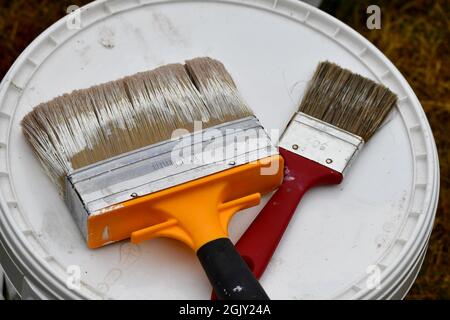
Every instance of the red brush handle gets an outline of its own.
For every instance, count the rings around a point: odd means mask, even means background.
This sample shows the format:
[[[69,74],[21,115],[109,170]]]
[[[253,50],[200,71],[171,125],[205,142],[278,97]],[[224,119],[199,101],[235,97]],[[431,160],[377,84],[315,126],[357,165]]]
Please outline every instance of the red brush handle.
[[[247,263],[255,276],[259,279],[265,270],[285,231],[299,203],[305,192],[315,185],[339,184],[343,178],[342,174],[301,156],[295,154],[280,147],[280,153],[283,157],[285,161],[285,176],[282,184],[252,223],[236,244],[236,248]]]

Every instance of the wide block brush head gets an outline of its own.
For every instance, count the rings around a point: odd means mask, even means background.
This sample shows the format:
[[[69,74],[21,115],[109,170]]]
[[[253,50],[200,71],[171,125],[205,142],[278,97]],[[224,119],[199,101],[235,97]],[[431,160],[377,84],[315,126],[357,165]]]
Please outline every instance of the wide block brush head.
[[[333,63],[327,62],[323,62],[319,64],[299,107],[299,111],[359,136],[367,142],[371,137],[386,117],[389,112],[395,105],[397,101],[397,97],[394,93],[384,86],[364,77],[342,68]]]
[[[231,77],[221,62],[210,58],[197,58],[187,62],[187,65],[177,64],[167,65],[118,80],[65,94],[50,101],[39,105],[22,120],[23,131],[49,176],[63,189],[63,180],[67,173],[103,160],[162,141],[170,139],[174,130],[182,128],[193,131],[195,121],[202,121],[202,128],[206,128],[229,121],[246,117],[253,113],[241,97]]]
[[[263,147],[255,143],[249,143],[250,149],[239,150],[233,140],[242,141],[248,137],[244,129],[263,129],[240,96],[231,77],[220,62],[207,58],[189,60],[187,65],[173,64],[59,97],[36,108],[23,119],[22,124],[24,133],[48,173],[58,185],[70,212],[73,216],[91,249],[129,238],[135,244],[157,237],[169,237],[183,242],[195,251],[212,285],[222,298],[243,300],[268,299],[267,295],[233,245],[228,237],[228,223],[235,212],[258,204],[262,195],[271,191],[281,183],[283,162],[266,133],[262,133]],[[203,153],[217,150],[220,157],[211,162],[203,158]],[[215,137],[219,133],[226,136],[226,145],[216,144]],[[269,166],[277,169],[270,175],[261,175],[261,169]],[[213,140],[201,130],[213,126]],[[181,139],[170,139],[179,135],[182,128],[189,131],[183,131]],[[234,151],[231,155],[219,152],[230,149]],[[202,127],[197,130],[196,121],[202,121]]]

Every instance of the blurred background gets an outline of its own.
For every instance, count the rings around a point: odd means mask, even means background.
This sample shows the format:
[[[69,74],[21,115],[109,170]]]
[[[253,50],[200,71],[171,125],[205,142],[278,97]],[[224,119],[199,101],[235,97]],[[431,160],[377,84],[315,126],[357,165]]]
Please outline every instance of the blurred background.
[[[441,181],[440,198],[435,224],[425,261],[420,274],[406,299],[450,299],[450,269],[448,248],[450,240],[450,120],[450,20],[447,16],[450,11],[450,0],[383,1],[323,0],[304,1],[317,6],[341,20],[359,32],[381,50],[396,66],[406,78],[418,97],[426,113],[434,133],[440,160]],[[81,6],[90,2],[89,0],[0,0],[0,78],[1,80],[15,60],[31,41],[52,24],[66,14],[66,9],[71,5]],[[369,30],[366,25],[367,14],[366,10],[368,6],[375,4],[381,8],[381,29]]]

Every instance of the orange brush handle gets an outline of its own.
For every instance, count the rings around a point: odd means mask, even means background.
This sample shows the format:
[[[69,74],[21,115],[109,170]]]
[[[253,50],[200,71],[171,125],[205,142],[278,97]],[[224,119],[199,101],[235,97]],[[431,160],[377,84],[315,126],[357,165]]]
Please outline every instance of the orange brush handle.
[[[281,183],[283,176],[283,159],[278,155],[262,159],[258,161],[240,166],[205,177],[113,206],[91,215],[88,220],[88,246],[93,249],[112,242],[130,238],[133,243],[138,243],[156,237],[167,237],[176,239],[183,242],[196,251],[206,243],[216,239],[227,237],[228,224],[232,216],[238,211],[258,204],[262,195],[273,190]]]
[[[269,298],[227,236],[229,219],[239,210],[253,206],[259,203],[261,195],[274,189],[281,183],[283,175],[283,159],[279,156],[272,156],[262,160],[240,166],[158,192],[127,201],[92,214],[88,220],[88,246],[93,248],[130,237],[132,242],[136,243],[156,237],[169,237],[184,242],[195,251],[215,291],[220,299],[246,300],[250,299],[265,300]]]

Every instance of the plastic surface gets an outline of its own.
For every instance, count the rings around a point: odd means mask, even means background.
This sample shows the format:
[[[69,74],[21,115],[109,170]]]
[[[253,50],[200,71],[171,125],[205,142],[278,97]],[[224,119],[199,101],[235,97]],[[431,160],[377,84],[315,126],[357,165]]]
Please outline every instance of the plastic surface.
[[[241,257],[230,240],[226,238],[222,238],[210,242],[204,245],[197,251],[197,255],[210,280],[219,299],[224,300],[269,300],[269,298],[248,267],[246,263]]]
[[[206,55],[219,59],[227,66],[244,98],[252,108],[266,129],[283,130],[295,111],[318,62],[328,60],[382,83],[392,89],[400,98],[397,109],[366,146],[341,185],[315,188],[306,194],[283,237],[261,281],[271,299],[331,298],[336,299],[381,299],[388,295],[412,268],[423,249],[430,234],[436,208],[439,185],[439,170],[434,140],[423,110],[407,82],[385,56],[356,32],[330,16],[299,1],[269,0],[231,1],[123,1],[111,0],[92,3],[81,11],[81,29],[68,29],[65,20],[56,23],[31,44],[17,60],[0,84],[0,263],[22,298],[32,298],[208,299],[212,291],[197,259],[187,247],[169,239],[157,239],[135,246],[126,241],[94,250],[89,250],[56,189],[45,175],[21,133],[19,122],[31,108],[60,94],[156,67],[163,64]],[[233,217],[229,229],[231,240],[237,240],[268,200],[266,196],[260,205]],[[79,267],[80,289],[69,289],[65,284]],[[381,288],[368,285],[378,271]]]

